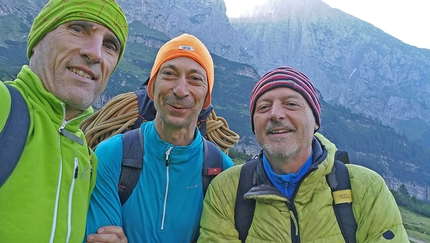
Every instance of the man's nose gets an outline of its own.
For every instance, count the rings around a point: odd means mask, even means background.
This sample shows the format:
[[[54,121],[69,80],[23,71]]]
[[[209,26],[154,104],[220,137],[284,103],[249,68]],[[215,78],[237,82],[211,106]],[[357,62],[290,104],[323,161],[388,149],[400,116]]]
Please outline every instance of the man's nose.
[[[188,84],[185,76],[181,75],[180,75],[177,80],[174,87],[173,91],[175,95],[179,98],[183,98],[187,96],[189,93]]]
[[[81,48],[81,55],[85,57],[89,62],[94,63],[98,63],[100,62],[102,57],[103,39],[99,37],[93,37],[91,38],[85,42]]]
[[[270,110],[270,119],[273,119],[277,121],[277,120],[284,119],[286,115],[285,110],[281,102],[273,102],[273,103]]]

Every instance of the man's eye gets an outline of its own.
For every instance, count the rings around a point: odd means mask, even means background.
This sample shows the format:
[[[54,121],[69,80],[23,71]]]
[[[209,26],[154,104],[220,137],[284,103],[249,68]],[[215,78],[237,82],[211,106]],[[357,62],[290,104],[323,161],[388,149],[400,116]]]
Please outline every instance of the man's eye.
[[[203,79],[199,76],[193,76],[190,78],[194,81],[202,81]]]
[[[260,112],[264,112],[268,110],[269,109],[269,105],[262,105],[258,107],[258,111]]]
[[[108,43],[109,44],[105,44],[106,48],[110,49],[111,50],[116,51],[117,49],[116,45]]]
[[[74,31],[79,33],[83,32],[83,29],[81,27],[74,25],[70,26],[69,28]]]
[[[174,79],[176,77],[175,74],[176,76],[175,72],[174,72],[170,70],[164,70],[163,72],[162,70],[162,75],[166,78],[170,79]]]

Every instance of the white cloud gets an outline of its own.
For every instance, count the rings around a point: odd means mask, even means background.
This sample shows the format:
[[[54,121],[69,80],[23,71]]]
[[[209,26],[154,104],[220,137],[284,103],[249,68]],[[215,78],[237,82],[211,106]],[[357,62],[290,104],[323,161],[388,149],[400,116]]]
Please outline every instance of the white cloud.
[[[429,28],[430,18],[430,0],[322,0],[333,8],[337,8],[358,18],[370,23],[404,42],[418,47],[430,49],[430,32]],[[227,15],[230,17],[236,17],[250,9],[254,6],[262,3],[266,0],[224,0],[227,8]]]
[[[385,32],[403,41],[404,42],[418,47],[430,49],[430,31],[428,31],[428,23],[430,23],[430,16],[429,11],[430,1],[426,0],[322,0],[333,8],[337,8],[356,17],[368,22],[381,29]]]
[[[266,0],[224,0],[225,3],[227,8],[227,16],[230,17],[239,17],[241,13],[242,14],[251,9],[255,6],[260,4],[264,2]]]

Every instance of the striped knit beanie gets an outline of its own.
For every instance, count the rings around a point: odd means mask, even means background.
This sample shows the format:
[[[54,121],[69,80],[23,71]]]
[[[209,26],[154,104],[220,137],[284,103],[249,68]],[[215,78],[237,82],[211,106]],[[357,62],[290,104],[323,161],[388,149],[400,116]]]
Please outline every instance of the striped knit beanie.
[[[35,18],[28,37],[27,50],[27,57],[30,59],[33,47],[48,33],[62,24],[70,21],[79,20],[85,20],[97,23],[110,29],[117,37],[121,45],[121,50],[118,60],[118,64],[123,56],[128,34],[128,24],[124,12],[114,0],[50,0],[39,13],[37,17]]]
[[[172,59],[180,57],[184,57],[192,59],[198,63],[203,67],[206,72],[208,84],[208,90],[203,107],[204,110],[209,107],[211,103],[211,93],[213,88],[214,80],[214,67],[213,60],[207,48],[199,39],[192,35],[187,34],[183,34],[179,36],[174,38],[163,45],[159,50],[155,60],[151,71],[150,78],[147,91],[150,99],[154,100],[153,93],[153,85],[156,78],[158,72],[163,63]]]
[[[254,117],[255,107],[256,101],[266,92],[275,88],[280,87],[286,87],[292,89],[297,92],[301,94],[305,99],[311,108],[316,121],[319,127],[321,123],[320,115],[321,113],[319,100],[315,89],[313,85],[306,75],[301,72],[290,67],[283,66],[285,67],[279,67],[271,71],[262,76],[255,85],[251,93],[250,102],[250,111],[252,131],[255,133],[254,130],[253,115]]]

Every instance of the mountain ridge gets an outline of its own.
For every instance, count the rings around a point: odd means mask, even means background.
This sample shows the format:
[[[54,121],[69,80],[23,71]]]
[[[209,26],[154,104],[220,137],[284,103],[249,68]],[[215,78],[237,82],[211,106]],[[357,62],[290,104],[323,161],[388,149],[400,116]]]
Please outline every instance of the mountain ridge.
[[[159,47],[179,33],[187,32],[201,38],[212,54],[215,65],[215,83],[213,93],[213,104],[217,114],[227,119],[230,127],[242,137],[235,149],[252,154],[259,150],[249,124],[249,94],[256,80],[260,77],[262,68],[258,63],[267,63],[267,68],[279,65],[288,65],[299,69],[308,75],[320,93],[323,117],[321,131],[341,148],[346,149],[352,156],[353,162],[374,169],[383,176],[391,188],[397,188],[401,184],[405,184],[410,192],[418,198],[430,200],[430,170],[426,162],[430,156],[424,142],[428,123],[416,114],[427,116],[425,112],[415,113],[416,109],[427,104],[425,75],[421,77],[422,69],[430,67],[425,58],[429,52],[409,46],[366,23],[360,22],[355,18],[336,10],[325,7],[325,11],[309,13],[315,20],[322,19],[315,14],[322,14],[326,11],[334,11],[325,26],[318,22],[304,22],[306,15],[301,15],[296,10],[286,26],[265,21],[255,26],[256,19],[242,19],[243,23],[230,20],[225,16],[225,5],[222,0],[202,1],[159,0],[127,1],[118,1],[125,10],[130,26],[130,34],[124,57],[111,79],[106,90],[93,106],[100,107],[115,95],[136,90],[147,78]],[[32,19],[44,2],[40,0],[23,0],[16,4],[11,0],[1,0],[0,5],[0,21],[9,25],[0,25],[0,30],[3,34],[0,38],[0,80],[13,79],[21,65],[28,62],[25,55],[26,39]],[[396,132],[384,119],[390,120],[389,114],[407,113],[420,130],[415,132],[415,141],[423,140],[422,147]],[[421,89],[403,90],[398,88],[405,78],[403,73],[407,73]],[[383,110],[403,102],[407,106],[403,110],[395,109],[389,112]],[[306,0],[303,6],[310,4],[316,8],[321,0]],[[410,129],[410,120],[399,120],[402,126]],[[384,77],[382,86],[378,78],[388,76],[399,82],[394,83]],[[292,30],[284,39],[277,34],[286,30]],[[403,70],[403,62],[413,69],[411,73]],[[343,23],[342,32],[338,30],[340,24],[330,18],[334,18]],[[266,53],[267,57],[255,58],[259,53]],[[371,104],[377,108],[367,108],[363,104]],[[386,101],[393,102],[392,106],[385,105]],[[300,21],[294,20],[293,16],[300,17]],[[392,52],[396,55],[380,55]],[[290,50],[285,57],[284,49]],[[404,52],[413,53],[405,57]],[[360,34],[370,28],[367,34]],[[258,36],[263,29],[264,36]],[[392,90],[385,91],[381,87]],[[383,95],[388,96],[381,101]],[[288,4],[290,0],[282,3]]]

